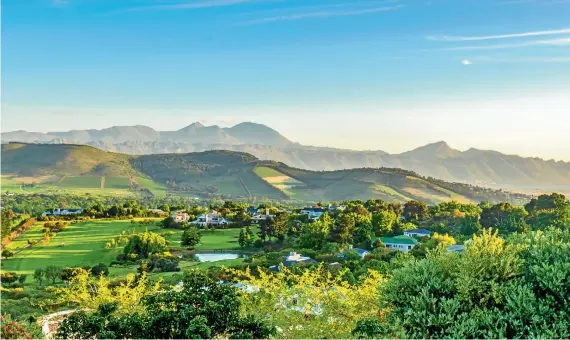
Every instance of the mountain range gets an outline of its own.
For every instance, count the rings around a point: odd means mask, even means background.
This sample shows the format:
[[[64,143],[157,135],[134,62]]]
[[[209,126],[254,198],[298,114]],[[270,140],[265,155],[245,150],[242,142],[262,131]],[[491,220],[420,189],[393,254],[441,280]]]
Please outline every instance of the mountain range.
[[[318,202],[376,198],[391,202],[403,202],[414,199],[434,203],[452,200],[467,202],[489,201],[494,202],[506,201],[518,204],[527,203],[531,196],[459,183],[452,183],[432,178],[423,177],[412,171],[388,168],[365,168],[331,171],[313,171],[291,167],[281,162],[262,160],[248,153],[220,150],[202,152],[143,155],[130,155],[108,152],[87,145],[61,144],[28,144],[11,142],[2,145],[2,188],[6,191],[22,192],[124,195],[138,193],[148,196],[169,195],[209,198],[225,198],[251,200],[266,199]]]
[[[543,190],[570,191],[570,163],[566,162],[523,157],[503,154],[497,151],[472,149],[461,151],[452,148],[443,141],[430,144],[399,154],[392,154],[382,151],[360,151],[322,147],[307,146],[291,141],[273,129],[261,124],[245,122],[228,128],[222,128],[218,126],[205,126],[199,123],[194,123],[176,131],[158,131],[146,126],[116,126],[100,130],[75,130],[64,132],[41,133],[22,131],[2,133],[1,142],[53,143],[85,144],[107,151],[136,155],[167,153],[179,153],[198,152],[210,150],[226,150],[248,153],[262,160],[275,160],[296,168],[319,171],[358,168],[399,168],[413,171],[425,176],[451,181],[522,191]]]

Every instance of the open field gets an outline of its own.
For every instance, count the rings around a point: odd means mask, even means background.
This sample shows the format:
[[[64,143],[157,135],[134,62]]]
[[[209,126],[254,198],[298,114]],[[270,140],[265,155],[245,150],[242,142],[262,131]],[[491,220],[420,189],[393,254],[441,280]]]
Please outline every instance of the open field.
[[[28,244],[27,241],[30,240],[38,241],[42,239],[43,235],[43,222],[38,222],[31,227],[25,234],[19,236],[6,246],[6,249],[11,250],[9,251],[16,252],[22,250],[27,247]]]
[[[308,195],[303,189],[305,187],[303,183],[272,168],[260,166],[256,166],[253,170],[255,174],[274,187],[278,189],[284,193],[289,197],[293,199],[307,199],[309,200],[314,199],[314,196]]]
[[[140,227],[136,224],[132,224],[128,221],[92,221],[70,225],[58,234],[47,244],[38,244],[21,252],[12,258],[4,261],[3,271],[14,271],[20,274],[32,274],[36,268],[44,268],[50,265],[54,265],[62,267],[92,266],[101,263],[109,264],[122,250],[121,248],[115,249],[105,249],[105,244],[124,231],[128,233],[145,231],[146,226]],[[27,233],[18,238],[27,239]],[[159,228],[150,226],[149,231]],[[58,246],[63,243],[63,247]]]
[[[90,221],[70,225],[58,234],[47,244],[39,243],[30,248],[26,248],[28,238],[40,239],[42,235],[42,223],[35,224],[29,231],[12,242],[9,249],[13,250],[24,249],[12,258],[3,261],[2,271],[13,271],[18,273],[31,275],[38,268],[44,268],[50,265],[62,267],[93,266],[99,263],[110,264],[122,251],[122,247],[109,249],[105,249],[105,244],[122,233],[143,232],[147,230],[161,234],[171,230],[172,235],[166,236],[167,240],[171,242],[170,249],[181,249],[180,238],[183,230],[162,229],[155,225],[145,225],[133,224],[126,220],[119,221]],[[240,229],[223,229],[211,231],[203,231],[201,242],[196,248],[197,251],[221,250],[239,250],[238,238]],[[180,263],[181,268],[197,266],[207,268],[211,266],[228,265],[242,262],[242,259],[205,263],[186,261]],[[131,272],[136,272],[137,265],[128,267],[110,268],[112,276],[119,276]],[[257,233],[257,227],[253,227],[253,232]],[[63,243],[63,247],[58,246]]]
[[[114,196],[131,196],[136,194],[130,188],[129,177],[113,176],[105,176],[104,188],[101,190],[101,176],[86,175],[84,176],[49,176],[27,177],[1,176],[2,191],[8,191],[18,193],[43,193],[76,194],[80,195],[84,194]],[[135,181],[143,188],[149,189],[154,195],[161,196],[165,195],[167,190],[164,186],[156,183],[150,179],[139,177],[134,177]],[[35,187],[22,187],[22,183],[35,183]]]

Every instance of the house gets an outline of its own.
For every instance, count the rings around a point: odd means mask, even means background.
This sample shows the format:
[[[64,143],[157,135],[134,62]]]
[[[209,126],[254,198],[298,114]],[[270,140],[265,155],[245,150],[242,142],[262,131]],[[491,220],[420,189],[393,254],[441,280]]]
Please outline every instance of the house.
[[[207,226],[223,226],[232,223],[221,216],[217,212],[212,210],[207,214],[201,214],[196,220],[189,223],[204,227]]]
[[[295,264],[298,265],[303,265],[318,264],[318,262],[309,257],[305,256],[302,256],[301,254],[294,252],[290,252],[290,254],[286,257],[284,262],[283,263],[284,266],[289,267]]]
[[[42,213],[42,217],[49,216],[57,216],[74,215],[78,215],[83,213],[83,209],[66,209],[56,208],[58,209],[49,210]]]
[[[315,208],[304,208],[299,212],[302,214],[304,214],[308,216],[309,220],[314,221],[320,218],[320,216],[326,212],[326,209],[321,207],[317,207]]]
[[[342,258],[346,257],[344,253],[353,251],[357,253],[362,258],[363,258],[367,255],[370,254],[370,251],[364,249],[358,248],[352,248],[352,246],[351,246],[342,253],[338,254],[338,257]]]
[[[454,252],[463,253],[465,249],[465,246],[463,245],[452,245],[447,247],[448,250]]]
[[[177,212],[171,215],[171,216],[174,220],[174,221],[179,223],[181,222],[185,222],[189,220],[190,216],[188,213],[184,212]]]
[[[159,214],[166,213],[163,210],[159,209],[149,209],[148,211],[153,213],[157,213]]]
[[[346,206],[344,205],[330,205],[329,203],[328,210],[331,211],[338,211],[340,212],[345,210],[346,208]]]
[[[269,218],[274,218],[275,216],[276,215],[271,215],[268,208],[266,208],[265,213],[266,214],[258,214],[254,215],[251,219],[252,223],[256,223],[256,224]]]
[[[415,239],[411,237],[403,235],[393,237],[382,237],[373,239],[373,244],[379,239],[383,243],[386,248],[391,249],[398,250],[407,253],[416,246],[419,242]]]
[[[404,235],[410,237],[431,237],[431,233],[430,231],[425,229],[418,228],[416,229],[415,229],[404,231]]]
[[[249,215],[253,216],[259,214],[260,214],[260,210],[253,207],[250,207],[246,209],[246,213]]]

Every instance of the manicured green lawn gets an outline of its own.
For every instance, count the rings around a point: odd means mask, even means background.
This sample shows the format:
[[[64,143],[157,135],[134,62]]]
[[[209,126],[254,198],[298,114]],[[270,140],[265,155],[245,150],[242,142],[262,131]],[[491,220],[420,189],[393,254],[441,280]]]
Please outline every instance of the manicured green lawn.
[[[161,229],[155,225],[145,225],[133,224],[126,220],[119,221],[90,221],[71,225],[59,233],[47,244],[39,243],[32,247],[25,249],[12,258],[3,261],[2,271],[14,271],[20,274],[33,274],[34,270],[52,265],[63,267],[93,266],[99,263],[110,264],[122,251],[122,247],[109,249],[105,248],[106,243],[123,232],[129,233],[136,232],[153,231],[160,234],[171,231],[172,235],[166,237],[171,243],[170,248],[182,248],[179,241],[183,230]],[[238,238],[240,229],[222,229],[211,231],[202,231],[203,235],[200,244],[196,247],[196,251],[219,250],[233,250],[240,249]],[[28,238],[39,239],[42,235],[42,223],[32,227],[28,232],[17,239],[10,246],[14,249],[25,247]],[[239,260],[229,260],[213,263],[181,262],[182,267],[197,266],[203,268],[236,262],[240,264]],[[112,268],[112,276],[121,276],[130,272],[136,272],[136,266],[133,268]],[[258,233],[258,227],[252,225],[252,232]],[[64,246],[60,246],[63,242]]]
[[[13,252],[17,251],[24,248],[28,245],[27,240],[32,239],[30,240],[38,241],[42,239],[43,235],[43,222],[35,224],[24,234],[12,241],[6,248],[7,249]]]
[[[58,234],[47,244],[38,244],[21,252],[12,258],[3,261],[2,271],[14,271],[21,274],[32,274],[36,268],[44,268],[50,265],[54,265],[62,267],[74,267],[86,265],[91,266],[101,263],[109,264],[122,250],[121,248],[115,249],[105,249],[105,244],[124,231],[128,233],[134,232],[142,232],[147,228],[152,231],[159,228],[155,226],[139,226],[128,221],[90,221],[71,225]],[[26,241],[27,233],[22,237]],[[59,245],[63,243],[63,248]]]

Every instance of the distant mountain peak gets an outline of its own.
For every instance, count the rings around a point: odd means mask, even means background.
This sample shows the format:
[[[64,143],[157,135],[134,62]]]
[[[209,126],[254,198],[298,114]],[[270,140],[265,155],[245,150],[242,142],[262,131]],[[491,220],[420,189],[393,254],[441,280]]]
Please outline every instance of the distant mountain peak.
[[[179,131],[183,132],[184,131],[193,131],[197,129],[204,128],[204,125],[199,122],[195,122],[191,124],[178,130]]]
[[[400,155],[406,156],[410,156],[422,158],[430,158],[434,157],[441,158],[450,158],[457,157],[461,155],[460,151],[452,148],[444,141],[440,141],[431,143],[401,154]]]

